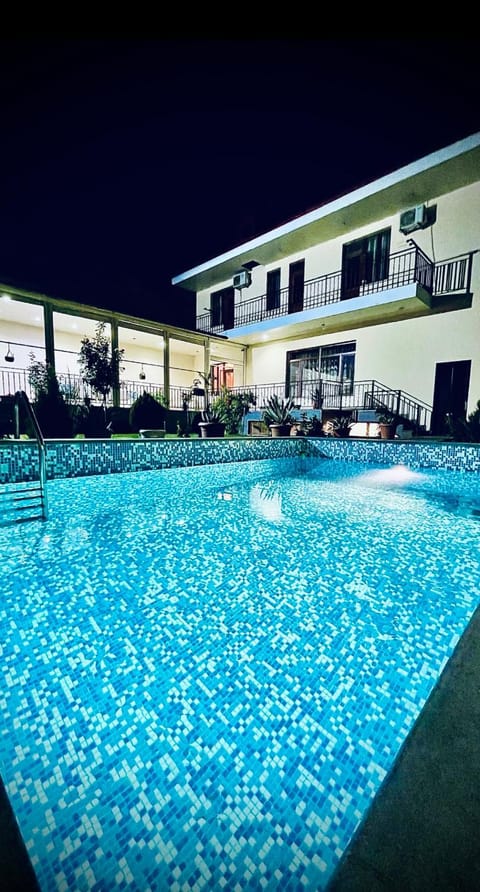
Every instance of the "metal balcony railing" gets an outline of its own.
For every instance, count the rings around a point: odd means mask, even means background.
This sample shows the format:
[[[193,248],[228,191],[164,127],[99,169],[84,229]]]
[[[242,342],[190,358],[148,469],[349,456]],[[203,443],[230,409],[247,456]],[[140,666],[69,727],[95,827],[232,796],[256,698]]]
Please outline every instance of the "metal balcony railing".
[[[281,382],[261,384],[250,384],[228,388],[231,393],[252,393],[255,401],[255,410],[262,410],[271,396],[292,397],[299,410],[313,410],[334,411],[340,413],[356,413],[360,410],[388,411],[409,419],[419,427],[429,430],[432,409],[429,405],[401,390],[392,389],[374,380],[345,381],[331,380],[319,377],[311,380],[291,383]],[[195,413],[204,410],[204,396],[200,393],[193,393],[191,388],[174,385],[169,388],[168,407],[173,410],[184,410],[186,396],[188,399],[188,410]],[[144,390],[156,397],[164,392],[159,386],[142,382],[141,386],[135,381],[125,381],[120,384],[118,405],[122,408],[129,408],[135,400]],[[20,370],[14,373],[9,370],[5,371],[5,382],[0,368],[0,397],[23,390],[33,403],[36,395],[28,393],[27,388],[12,387],[13,381],[28,381],[28,370]],[[83,400],[84,389],[79,376],[68,375],[68,389],[59,374],[59,381],[69,403],[80,405]],[[208,401],[213,402],[219,391],[211,390]],[[107,405],[112,407],[113,401],[111,393]],[[11,389],[4,389],[4,383],[8,384]],[[92,396],[88,389],[85,395]]]
[[[14,369],[0,367],[0,396],[14,395],[18,391],[24,392],[31,402],[35,402],[35,393],[29,382],[29,370],[24,368]],[[62,393],[69,404],[81,405],[87,396],[94,404],[98,404],[100,400],[83,381],[80,375],[57,373],[57,378]],[[118,406],[122,408],[129,408],[135,400],[139,396],[145,391],[156,398],[164,395],[164,389],[161,385],[135,380],[125,380],[120,383],[118,390],[119,395]],[[183,408],[184,396],[191,393],[188,386],[171,385],[168,394],[168,408],[179,410]],[[194,395],[190,400],[189,409],[193,411],[201,411],[204,406],[203,397]],[[107,406],[112,407],[114,403],[113,392],[109,393],[107,400]],[[192,381],[196,373],[192,370]]]
[[[426,431],[430,429],[432,407],[424,402],[404,391],[390,388],[375,380],[342,381],[320,379],[290,385],[285,382],[229,388],[231,392],[252,392],[255,399],[255,410],[260,411],[265,407],[270,397],[275,394],[280,398],[291,397],[299,411],[322,409],[322,412],[335,412],[339,414],[352,414],[356,417],[361,410],[369,410],[380,413],[388,413],[408,419],[419,428]],[[315,404],[313,395],[318,396],[319,402]]]
[[[388,273],[384,278],[372,281],[364,280],[358,284],[357,295],[366,295],[385,291],[410,284],[419,284],[428,292],[434,295],[465,292],[470,290],[473,252],[455,257],[438,263],[433,263],[417,245],[412,246],[389,256]],[[267,294],[236,304],[233,327],[229,321],[227,328],[234,328],[289,315],[293,312],[298,312],[298,305],[291,309],[289,287],[278,290],[273,297]],[[341,302],[347,304],[350,297],[346,296],[342,274],[342,270],[309,280],[304,282],[302,310],[309,310]],[[196,322],[197,330],[212,334],[222,333],[226,327],[223,322],[213,317],[210,311],[198,316]]]

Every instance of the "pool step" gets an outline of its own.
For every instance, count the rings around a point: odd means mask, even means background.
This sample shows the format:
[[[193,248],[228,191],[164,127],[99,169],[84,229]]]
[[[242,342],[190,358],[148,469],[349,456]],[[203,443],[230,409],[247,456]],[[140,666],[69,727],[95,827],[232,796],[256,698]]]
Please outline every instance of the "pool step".
[[[1,511],[0,526],[8,526],[17,523],[21,523],[34,520],[40,520],[44,518],[44,502],[42,490],[38,480],[30,483],[26,482],[15,484],[6,484],[0,488],[0,499]]]

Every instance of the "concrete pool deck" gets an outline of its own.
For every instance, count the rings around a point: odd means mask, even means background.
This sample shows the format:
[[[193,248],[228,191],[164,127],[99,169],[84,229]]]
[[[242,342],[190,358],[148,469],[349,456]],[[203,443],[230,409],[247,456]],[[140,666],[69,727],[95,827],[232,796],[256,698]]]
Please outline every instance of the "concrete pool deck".
[[[328,892],[468,892],[480,889],[480,610],[479,606],[399,754],[396,761],[344,855],[328,887]]]
[[[392,768],[327,887],[328,892],[464,892],[480,889],[480,606],[462,637]],[[0,787],[0,888],[13,892],[40,892],[6,795]]]

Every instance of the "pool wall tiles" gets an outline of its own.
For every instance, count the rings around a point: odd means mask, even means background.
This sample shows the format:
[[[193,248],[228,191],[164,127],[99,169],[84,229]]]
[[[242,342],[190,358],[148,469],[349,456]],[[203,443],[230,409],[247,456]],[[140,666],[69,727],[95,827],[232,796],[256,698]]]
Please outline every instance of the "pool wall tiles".
[[[134,440],[46,441],[47,475],[48,479],[86,476],[158,469],[169,467],[179,467],[241,461],[292,457],[301,453],[314,454],[306,441],[299,438],[283,438],[275,439],[252,438],[248,440],[203,440],[199,439],[144,441]],[[0,483],[10,483],[38,479],[38,448],[33,441],[0,441]]]
[[[431,468],[475,472],[480,472],[480,444],[427,441],[409,442],[398,440],[363,440],[335,438],[323,438],[310,441],[317,453],[329,458],[362,463],[389,464],[387,465],[404,464],[411,468]]]
[[[412,468],[436,468],[474,472],[480,472],[480,444],[362,440],[326,438],[316,439],[291,437],[293,438],[252,438],[244,440],[203,440],[199,439],[144,441],[132,440],[46,441],[48,478],[89,476],[93,475],[230,462],[289,457],[302,454],[356,462],[365,462],[379,464],[405,464]],[[0,484],[38,479],[38,449],[33,441],[6,441],[0,442]]]

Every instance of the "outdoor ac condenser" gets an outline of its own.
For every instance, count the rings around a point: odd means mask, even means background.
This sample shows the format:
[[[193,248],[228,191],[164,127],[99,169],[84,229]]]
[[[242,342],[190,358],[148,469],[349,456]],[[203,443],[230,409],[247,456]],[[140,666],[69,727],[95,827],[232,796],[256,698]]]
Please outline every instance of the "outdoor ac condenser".
[[[422,204],[401,213],[400,218],[400,231],[404,234],[408,234],[419,229],[425,228],[427,224],[427,210],[426,205]]]
[[[249,270],[243,269],[236,273],[233,277],[233,287],[236,289],[241,289],[250,286],[251,282],[251,274]]]

